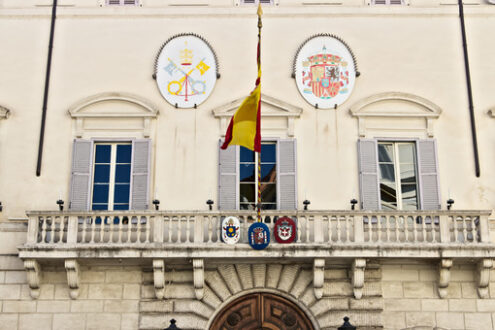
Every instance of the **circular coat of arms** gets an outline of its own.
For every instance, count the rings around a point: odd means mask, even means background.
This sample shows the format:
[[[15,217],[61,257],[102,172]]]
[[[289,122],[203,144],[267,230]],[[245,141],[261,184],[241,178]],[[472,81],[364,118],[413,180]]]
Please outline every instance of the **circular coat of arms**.
[[[170,38],[162,47],[157,57],[155,65],[155,76],[158,87],[163,97],[172,105],[178,108],[195,108],[207,99],[211,93],[215,85],[217,77],[217,60],[214,52],[208,43],[199,36],[192,34],[182,34]]]
[[[225,218],[222,222],[222,239],[224,243],[229,244],[235,244],[239,241],[240,237],[240,223],[239,219],[233,216],[230,216]]]
[[[281,217],[275,222],[274,233],[275,240],[279,243],[291,243],[295,241],[296,237],[296,226],[295,221],[288,217]]]
[[[270,232],[268,227],[266,224],[259,222],[255,222],[249,227],[248,236],[249,243],[252,248],[256,250],[260,250],[265,249],[269,245],[270,239]]]
[[[299,49],[296,55],[294,63],[294,75],[298,90],[307,102],[318,108],[328,109],[329,108],[335,108],[345,102],[350,95],[354,87],[357,70],[355,59],[351,50],[344,41],[335,36],[329,35],[317,35],[307,40]]]

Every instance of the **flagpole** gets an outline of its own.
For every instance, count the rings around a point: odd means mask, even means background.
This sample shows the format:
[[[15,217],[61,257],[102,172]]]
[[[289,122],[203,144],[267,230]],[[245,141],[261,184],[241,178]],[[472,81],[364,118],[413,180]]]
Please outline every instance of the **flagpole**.
[[[261,214],[261,147],[258,153],[257,161],[258,173],[258,182],[257,211],[257,221],[262,223]],[[261,36],[262,22],[261,18],[262,12],[261,4],[259,3],[257,12],[258,18],[258,43],[257,56],[257,60],[258,74],[260,80],[261,78],[260,74],[261,66]],[[261,91],[261,81],[259,81],[260,87]],[[261,108],[259,106],[258,111],[261,111]],[[260,104],[261,102],[261,92],[260,94]]]

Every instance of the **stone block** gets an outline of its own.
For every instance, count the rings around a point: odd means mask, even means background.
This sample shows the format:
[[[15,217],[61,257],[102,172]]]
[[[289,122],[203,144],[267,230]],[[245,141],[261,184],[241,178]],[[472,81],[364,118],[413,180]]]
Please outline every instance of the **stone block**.
[[[406,315],[406,326],[409,327],[426,326],[426,327],[430,326],[431,327],[435,326],[436,322],[435,317],[435,312],[406,312],[405,317]]]
[[[307,306],[311,306],[312,304],[316,302],[316,298],[314,292],[314,290],[312,286],[309,286],[305,291],[300,297],[299,300],[304,304]]]
[[[477,311],[480,312],[495,312],[495,299],[478,299],[476,300],[477,304]]]
[[[81,283],[104,283],[105,281],[105,272],[103,271],[93,271],[85,270],[87,271],[83,271],[80,273],[81,279]]]
[[[89,288],[88,299],[121,299],[123,292],[123,286],[120,284],[89,284]]]
[[[34,301],[4,301],[2,309],[3,313],[32,313],[36,311],[36,302]]]
[[[248,289],[253,288],[254,284],[253,283],[253,278],[251,270],[251,265],[247,264],[238,264],[237,266],[236,264],[237,273],[238,273],[241,285],[244,290]]]
[[[46,314],[19,314],[19,325],[18,330],[32,330],[34,329],[39,330],[52,330],[52,315]]]
[[[155,294],[155,290],[153,285],[143,285],[141,288],[141,292],[140,294],[142,299],[152,299],[156,298]]]
[[[0,300],[17,300],[20,298],[21,290],[21,285],[17,284],[0,284]]]
[[[142,272],[140,271],[106,271],[105,280],[106,283],[141,283],[142,281]]]
[[[156,301],[141,301],[139,304],[139,311],[144,313],[148,312],[157,313],[168,313],[173,311],[173,305],[172,301],[158,301],[154,300]]]
[[[418,281],[419,279],[419,271],[417,270],[411,269],[393,268],[389,267],[387,268],[383,268],[382,271],[382,280],[385,281],[396,281],[399,279],[403,281]]]
[[[382,272],[381,268],[374,268],[370,269],[366,268],[364,276],[365,276],[365,281],[374,280],[381,280],[383,276],[382,277]]]
[[[40,289],[40,295],[38,298],[38,300],[50,300],[54,299],[54,294],[55,286],[52,284],[41,284]]]
[[[386,299],[384,300],[385,310],[388,311],[400,311],[404,312],[413,311],[421,311],[421,300],[419,299]]]
[[[37,305],[37,312],[40,313],[65,313],[70,311],[70,303],[72,303],[68,300],[66,301],[39,301]]]
[[[313,314],[317,317],[329,311],[335,311],[344,310],[344,311],[349,309],[349,298],[323,298],[316,301],[316,303],[310,308]]]
[[[9,271],[5,272],[5,283],[8,284],[23,284],[27,283],[27,276],[25,271]]]
[[[86,330],[103,330],[101,329],[110,330],[120,330],[120,314],[110,313],[98,313],[94,314],[88,315],[86,322]]]
[[[382,313],[383,323],[384,329],[388,329],[392,330],[403,329],[406,327],[405,318],[405,313],[403,312],[384,312]]]
[[[167,299],[195,299],[195,293],[194,288],[192,284],[171,284],[169,285],[165,285],[165,294],[164,294]]]
[[[438,269],[429,269],[425,270],[419,270],[419,280],[422,281],[429,281],[433,282],[438,280],[439,276],[439,272]]]
[[[323,296],[329,297],[336,296],[348,297],[353,295],[353,290],[351,284],[348,282],[329,282],[325,281],[323,287]]]
[[[139,284],[124,284],[123,289],[123,299],[139,299],[140,297],[140,289],[141,285]]]
[[[456,269],[452,269],[451,272],[451,281],[458,282],[458,281],[465,282],[474,282],[475,280],[474,276],[475,271],[470,269],[468,270]]]
[[[278,285],[278,289],[284,292],[289,292],[289,291],[293,285],[294,282],[299,271],[300,267],[299,265],[284,265]]]
[[[434,292],[434,287],[433,282],[403,282],[404,296],[406,298],[436,298],[437,296],[436,292]]]
[[[348,270],[346,269],[326,269],[324,272],[324,276],[325,280],[335,280],[339,279],[344,280],[349,280],[348,275]]]
[[[308,270],[303,270],[301,271],[300,271],[290,292],[294,297],[299,298],[301,294],[305,291],[308,286],[312,281],[312,272]]]
[[[462,313],[450,312],[437,312],[436,315],[436,326],[438,327],[450,329],[455,329],[464,328],[464,314]]]
[[[72,300],[71,303],[70,311],[76,313],[89,313],[102,312],[103,310],[103,300]]]
[[[18,314],[12,314],[0,313],[0,330],[9,330],[18,329]]]
[[[204,318],[209,318],[214,313],[214,309],[213,309],[206,304],[196,300],[176,300],[174,303],[174,312],[181,313],[190,313],[195,314]]]
[[[490,313],[467,313],[464,315],[465,321],[465,325],[466,329],[494,329],[494,324],[492,323],[493,321]]]
[[[382,282],[376,281],[371,282],[367,282],[365,281],[363,288],[363,296],[366,297],[382,296],[383,295],[382,290]]]
[[[59,271],[43,271],[43,280],[45,283],[49,283],[53,284],[62,283],[66,284],[67,282],[67,277],[66,272],[63,268]]]
[[[5,281],[5,271],[0,271],[0,284],[3,284]]]
[[[448,300],[444,299],[422,299],[421,302],[421,309],[424,311],[434,311],[432,312],[442,311],[446,312],[450,309],[449,308]]]
[[[449,299],[449,311],[452,312],[475,312],[477,307],[476,304],[476,300],[474,299]]]
[[[60,330],[85,330],[86,319],[86,315],[81,313],[82,314],[66,314],[60,313],[62,314],[53,314],[53,329]]]
[[[461,285],[461,283],[459,282],[450,282],[448,287],[447,290],[447,298],[451,299],[458,298],[462,298]],[[435,284],[435,291],[437,291],[437,284]]]
[[[266,264],[255,264],[251,266],[253,267],[252,268],[254,280],[254,287],[265,287],[266,273]]]
[[[139,311],[138,306],[140,301],[136,300],[107,300],[104,304],[104,311],[106,312],[119,313],[135,313]]]
[[[460,282],[461,288],[461,293],[463,298],[474,298],[474,299],[478,298],[477,288],[474,282],[462,282],[461,284]]]
[[[231,293],[228,288],[219,272],[215,271],[209,271],[205,272],[205,281],[209,287],[213,290],[217,296],[221,298],[223,301],[227,299],[231,296]]]
[[[59,300],[69,300],[70,298],[69,289],[67,284],[57,284],[55,285],[54,294],[54,299]]]
[[[207,286],[205,286],[204,291],[204,295],[202,301],[211,307],[211,308],[216,309],[222,302],[218,296]]]
[[[222,277],[225,283],[228,287],[230,292],[234,294],[240,292],[242,289],[237,273],[236,269],[235,269],[234,265],[230,264],[231,265],[222,265],[218,267],[218,270]]]
[[[169,320],[173,318],[177,321],[177,325],[184,329],[206,329],[207,322],[208,321],[195,315],[185,314],[177,314],[173,314],[147,315],[141,315],[139,322],[139,329],[164,329],[170,325]]]
[[[134,330],[138,329],[139,319],[139,314],[137,313],[126,313],[121,315],[121,330]]]
[[[21,285],[20,300],[31,300],[32,298],[30,294],[31,291],[28,285],[27,284],[23,284]]]
[[[193,271],[179,271],[174,270],[170,271],[166,271],[164,275],[165,277],[165,281],[168,283],[192,283],[193,281]]]
[[[322,328],[328,327],[332,327],[334,329],[342,325],[344,316],[348,316],[350,319],[352,324],[359,329],[378,327],[382,326],[383,319],[381,313],[377,312],[368,312],[346,311],[332,312],[334,311],[325,314],[319,317],[318,320]]]
[[[391,282],[384,282],[386,281],[382,282],[382,287],[383,297],[386,298],[400,298],[404,297],[402,282],[395,282],[389,281]]]
[[[267,269],[266,287],[271,288],[277,288],[277,287],[280,277],[283,265],[279,264],[268,264]]]
[[[143,276],[142,274],[143,282],[141,283],[152,284],[154,281],[154,276],[153,272],[143,271]],[[165,274],[167,274],[166,272]]]
[[[349,298],[350,309],[353,310],[383,310],[384,308],[384,300],[381,298],[375,297],[377,298],[365,298],[367,297],[360,299]]]

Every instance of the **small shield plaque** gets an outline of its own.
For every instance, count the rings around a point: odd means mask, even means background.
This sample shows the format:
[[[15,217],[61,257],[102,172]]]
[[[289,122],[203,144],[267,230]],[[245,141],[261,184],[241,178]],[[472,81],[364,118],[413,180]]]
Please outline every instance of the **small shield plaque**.
[[[222,222],[222,239],[224,243],[229,244],[235,244],[239,241],[240,237],[240,223],[239,219],[233,216],[230,216],[225,218]]]
[[[275,222],[274,233],[275,240],[279,243],[291,243],[295,241],[296,237],[296,225],[293,219],[286,217],[281,217]]]
[[[268,226],[265,224],[260,222],[256,222],[249,227],[248,236],[250,246],[254,249],[259,250],[265,249],[269,245],[270,239],[270,232]]]

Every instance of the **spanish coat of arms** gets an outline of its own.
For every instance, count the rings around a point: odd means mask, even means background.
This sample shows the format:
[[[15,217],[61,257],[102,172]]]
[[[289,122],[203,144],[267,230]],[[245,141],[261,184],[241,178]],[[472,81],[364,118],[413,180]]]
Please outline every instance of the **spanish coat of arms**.
[[[296,237],[296,226],[295,221],[288,217],[281,217],[275,222],[274,233],[275,240],[279,243],[291,243],[295,241]]]
[[[238,218],[231,216],[225,218],[222,222],[222,239],[224,243],[229,244],[235,244],[239,241],[240,237],[240,222]]]
[[[268,226],[265,224],[260,222],[256,222],[249,227],[248,236],[250,246],[254,249],[259,250],[266,248],[269,244],[270,240],[270,232]]]

